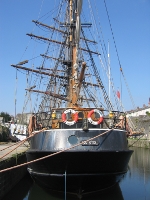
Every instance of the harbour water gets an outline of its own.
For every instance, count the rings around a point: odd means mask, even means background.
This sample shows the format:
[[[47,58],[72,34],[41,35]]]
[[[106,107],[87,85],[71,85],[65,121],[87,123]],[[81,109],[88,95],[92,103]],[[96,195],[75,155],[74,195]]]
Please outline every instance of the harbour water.
[[[121,181],[120,183],[106,190],[102,191],[98,191],[94,193],[83,195],[85,196],[65,196],[65,192],[64,194],[57,194],[59,193],[54,194],[50,194],[42,189],[32,182],[32,179],[28,176],[27,176],[18,184],[16,186],[8,195],[3,198],[3,200],[8,200],[12,199],[17,200],[66,200],[72,200],[76,199],[76,200],[80,199],[93,200],[150,200],[150,149],[138,148],[133,147],[134,152],[129,163],[129,168],[127,173]]]

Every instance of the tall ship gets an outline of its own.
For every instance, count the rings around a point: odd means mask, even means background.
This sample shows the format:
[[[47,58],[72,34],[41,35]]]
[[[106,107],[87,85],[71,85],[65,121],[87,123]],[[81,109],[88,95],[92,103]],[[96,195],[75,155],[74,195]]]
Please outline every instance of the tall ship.
[[[30,148],[26,153],[28,163],[29,161],[28,170],[31,176],[37,184],[46,189],[55,191],[59,191],[78,194],[83,194],[87,192],[108,188],[120,181],[127,171],[129,161],[133,151],[128,149],[127,137],[129,130],[126,115],[122,108],[113,83],[113,79],[110,72],[109,61],[106,57],[107,54],[101,46],[102,41],[99,36],[100,32],[99,22],[99,18],[94,16],[102,12],[97,9],[93,10],[92,5],[95,1],[69,0],[61,0],[56,5],[56,0],[54,5],[50,4],[51,11],[47,14],[51,17],[51,20],[47,20],[47,15],[43,17],[52,24],[48,25],[42,19],[32,21],[40,30],[45,31],[43,35],[28,33],[27,35],[33,40],[37,41],[40,46],[39,50],[35,50],[38,55],[31,59],[11,65],[18,70],[26,72],[27,82],[26,92],[28,101],[33,97],[31,109],[32,114],[29,121],[28,132],[30,136]],[[107,75],[104,79],[103,71]],[[114,91],[114,95],[110,95],[110,87],[112,94]],[[47,45],[46,48],[41,45]]]

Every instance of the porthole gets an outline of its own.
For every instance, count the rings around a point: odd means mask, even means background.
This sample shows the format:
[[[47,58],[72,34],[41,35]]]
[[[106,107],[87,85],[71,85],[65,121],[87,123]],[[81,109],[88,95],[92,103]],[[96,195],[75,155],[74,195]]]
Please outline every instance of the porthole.
[[[72,135],[68,137],[68,139],[69,143],[73,145],[76,144],[77,144],[78,140],[78,138],[74,135]]]

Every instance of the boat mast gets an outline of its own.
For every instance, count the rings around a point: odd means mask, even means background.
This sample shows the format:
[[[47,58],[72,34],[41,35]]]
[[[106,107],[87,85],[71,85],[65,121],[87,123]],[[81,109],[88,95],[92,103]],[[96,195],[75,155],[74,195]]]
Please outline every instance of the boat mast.
[[[76,107],[77,103],[77,99],[76,94],[74,91],[73,86],[75,85],[75,81],[74,76],[75,71],[74,67],[76,55],[76,48],[74,38],[75,27],[73,26],[74,24],[74,20],[76,20],[72,18],[76,16],[73,16],[73,0],[69,0],[70,10],[70,60],[72,61],[71,63],[71,67],[69,81],[69,97],[71,101],[71,103],[69,103],[69,107]]]
[[[108,78],[109,84],[108,82],[109,86],[108,91],[109,97],[109,101],[110,99],[110,60],[109,47],[109,40],[108,42]]]
[[[78,102],[77,104],[78,99],[79,91],[78,93],[79,88],[78,87],[79,83],[78,76],[78,50],[79,46],[80,30],[80,14],[82,6],[82,0],[69,0],[70,12],[70,53],[71,67],[69,83],[69,97],[71,101],[71,103],[69,103],[69,107],[78,107]]]

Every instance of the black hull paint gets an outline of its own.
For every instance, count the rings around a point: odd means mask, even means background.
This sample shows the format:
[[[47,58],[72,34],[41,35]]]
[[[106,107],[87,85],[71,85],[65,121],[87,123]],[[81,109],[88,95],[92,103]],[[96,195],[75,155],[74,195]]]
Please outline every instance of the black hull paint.
[[[113,185],[120,180],[127,170],[128,163],[131,155],[133,151],[123,151],[117,152],[117,151],[85,152],[64,152],[40,161],[34,163],[29,165],[29,171],[31,175],[35,182],[44,188],[52,190],[65,191],[65,179],[66,181],[66,186],[67,192],[74,193],[78,193],[79,191],[86,192],[102,189],[108,188]],[[54,152],[44,152],[36,151],[38,152],[28,151],[27,156],[28,161],[30,161],[47,155]]]
[[[80,193],[107,188],[111,187],[113,185],[121,179],[123,175],[127,172],[128,164],[130,158],[133,151],[128,150],[127,138],[126,137],[126,132],[122,130],[112,130],[97,128],[99,129],[89,129],[88,131],[84,131],[81,129],[59,129],[47,130],[40,133],[36,135],[31,139],[30,144],[30,148],[27,152],[27,158],[28,162],[46,156],[50,155],[45,159],[29,164],[28,170],[35,182],[41,186],[46,189],[64,192],[66,187],[66,191],[72,193]],[[80,143],[83,141],[95,138],[96,145],[81,145]],[[74,140],[70,140],[71,137]]]

